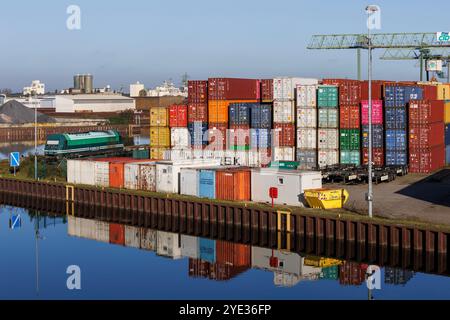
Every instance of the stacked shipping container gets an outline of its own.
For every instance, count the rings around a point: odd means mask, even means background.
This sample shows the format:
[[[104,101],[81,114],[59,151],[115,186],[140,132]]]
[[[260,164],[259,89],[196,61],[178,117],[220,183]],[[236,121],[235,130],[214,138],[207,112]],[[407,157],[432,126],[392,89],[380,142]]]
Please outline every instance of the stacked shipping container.
[[[206,137],[208,126],[208,81],[194,80],[188,82],[188,129],[190,136],[190,144],[193,149],[203,149],[203,147],[208,142]]]
[[[411,100],[409,104],[409,154],[410,172],[417,173],[429,173],[441,168],[445,165],[444,115],[444,105],[443,101],[433,100]]]
[[[151,107],[150,110],[150,157],[153,159],[163,159],[165,151],[171,147],[170,138],[169,117],[168,108],[164,107]]]
[[[169,108],[169,125],[171,132],[171,149],[188,149],[190,146],[190,139],[188,127],[188,115],[187,117],[188,109],[188,105],[171,105]]]
[[[377,166],[384,166],[384,145],[383,106],[383,100],[372,100],[372,163]],[[366,164],[368,163],[369,139],[369,104],[367,100],[363,100],[361,103],[362,125],[362,143],[363,163]]]

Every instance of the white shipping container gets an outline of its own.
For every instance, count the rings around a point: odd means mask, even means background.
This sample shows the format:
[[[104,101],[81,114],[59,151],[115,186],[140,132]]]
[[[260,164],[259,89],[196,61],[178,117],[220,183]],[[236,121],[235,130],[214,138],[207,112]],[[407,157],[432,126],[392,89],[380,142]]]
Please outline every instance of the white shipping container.
[[[96,186],[109,187],[109,162],[103,161],[96,161],[95,164],[95,184]]]
[[[125,188],[129,189],[138,190],[152,191],[152,192],[156,191],[156,162],[150,162],[146,162],[128,163],[124,165],[124,171]]]
[[[162,256],[166,256],[171,258],[176,259],[182,258],[181,251],[180,235],[178,234],[160,231],[157,231],[157,254]]]
[[[270,249],[266,248],[257,247],[253,246],[251,250],[252,269],[253,268],[261,269],[276,272],[281,272],[298,276],[302,275],[302,269],[304,262],[304,258],[296,253]],[[276,265],[273,264],[273,260],[277,261]]]
[[[198,188],[198,170],[194,168],[182,168],[180,171],[180,194],[185,195],[197,196],[199,195]]]
[[[141,249],[152,251],[156,251],[157,249],[157,231],[152,229],[142,228],[141,229],[141,239],[140,246],[141,244]]]
[[[339,130],[337,129],[319,129],[318,132],[318,148],[321,149],[338,149],[339,147]]]
[[[158,162],[156,166],[156,192],[173,193],[179,193],[179,180],[180,172],[181,168],[188,168],[211,167],[215,167],[220,165],[220,159],[209,159],[205,160],[166,161]]]
[[[316,85],[319,83],[318,79],[305,78],[287,77],[278,77],[273,79],[273,88],[274,92],[273,96],[274,100],[290,100],[294,101],[296,97],[296,93],[295,93],[297,85]]]
[[[272,153],[273,151],[273,161],[295,161],[295,148],[293,147],[274,147]]]
[[[187,149],[190,145],[190,134],[188,128],[171,128],[171,144],[172,148],[183,149]]]
[[[311,128],[299,128],[301,129],[297,129],[297,147],[301,149],[316,149],[317,147],[317,129]]]
[[[297,127],[300,128],[316,128],[317,126],[317,109],[313,108],[306,108],[298,107],[297,110]]]
[[[67,179],[68,183],[89,185],[94,186],[96,183],[96,166],[95,161],[89,160],[67,160]]]
[[[141,239],[141,233],[140,228],[125,225],[125,245],[126,247],[139,248],[141,247],[141,242],[140,237]]]
[[[273,111],[274,117],[273,119],[274,123],[293,123],[295,120],[295,107],[293,102],[291,101],[274,101],[273,106]]]
[[[197,237],[185,235],[181,235],[181,253],[183,257],[187,257],[195,259],[199,258],[199,238]]]
[[[183,160],[193,159],[193,151],[190,149],[173,149],[169,150],[164,151],[164,160],[170,161],[174,161]]]
[[[315,108],[317,104],[316,99],[318,86],[316,85],[297,85],[297,107],[300,107]]]
[[[280,170],[272,168],[262,168],[260,169],[253,169],[251,175],[251,189],[252,201],[259,202],[269,203],[273,200],[269,196],[269,192],[270,188],[274,187],[278,189],[278,198],[274,199],[274,203],[283,205],[304,206],[305,202],[303,198],[304,189],[313,189],[322,188],[322,174],[318,171],[298,171]]]
[[[249,155],[249,151],[235,151],[235,162],[234,164],[238,166],[243,166],[248,167],[249,165],[250,156]]]
[[[324,167],[328,165],[332,165],[340,163],[339,162],[339,150],[337,149],[333,150],[327,149],[323,150],[318,150],[318,164],[320,168]]]

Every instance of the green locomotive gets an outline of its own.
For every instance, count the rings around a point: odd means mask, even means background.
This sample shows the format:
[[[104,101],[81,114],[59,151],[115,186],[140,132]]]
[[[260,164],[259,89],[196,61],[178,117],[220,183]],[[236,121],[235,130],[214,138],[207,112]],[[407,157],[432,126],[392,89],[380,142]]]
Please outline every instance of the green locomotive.
[[[89,132],[72,134],[53,134],[48,136],[47,139],[44,151],[45,156],[56,157],[67,157],[87,155],[112,152],[113,151],[120,151],[124,149],[124,145],[120,135],[117,131],[112,130],[108,131]]]

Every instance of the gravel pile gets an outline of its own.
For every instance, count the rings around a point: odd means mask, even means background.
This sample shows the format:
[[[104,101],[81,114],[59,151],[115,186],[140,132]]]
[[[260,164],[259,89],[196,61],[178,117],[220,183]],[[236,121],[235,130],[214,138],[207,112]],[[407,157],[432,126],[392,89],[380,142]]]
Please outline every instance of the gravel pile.
[[[0,107],[0,124],[21,124],[34,123],[35,119],[34,110],[27,107],[15,100],[11,100],[1,106]],[[57,121],[53,118],[38,112],[37,115],[37,119],[39,123],[54,123]]]

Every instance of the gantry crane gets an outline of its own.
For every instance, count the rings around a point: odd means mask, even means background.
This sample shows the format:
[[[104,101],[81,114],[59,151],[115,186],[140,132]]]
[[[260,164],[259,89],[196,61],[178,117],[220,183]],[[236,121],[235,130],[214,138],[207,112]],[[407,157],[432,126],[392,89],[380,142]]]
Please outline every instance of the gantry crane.
[[[450,41],[444,42],[437,39],[436,33],[379,33],[370,35],[371,47],[374,49],[398,50],[421,51],[433,48],[439,49],[450,48]],[[358,80],[361,80],[361,49],[368,49],[369,40],[367,34],[334,34],[330,35],[313,35],[307,49],[357,49],[357,74]],[[420,54],[420,58],[423,66],[424,55]]]

